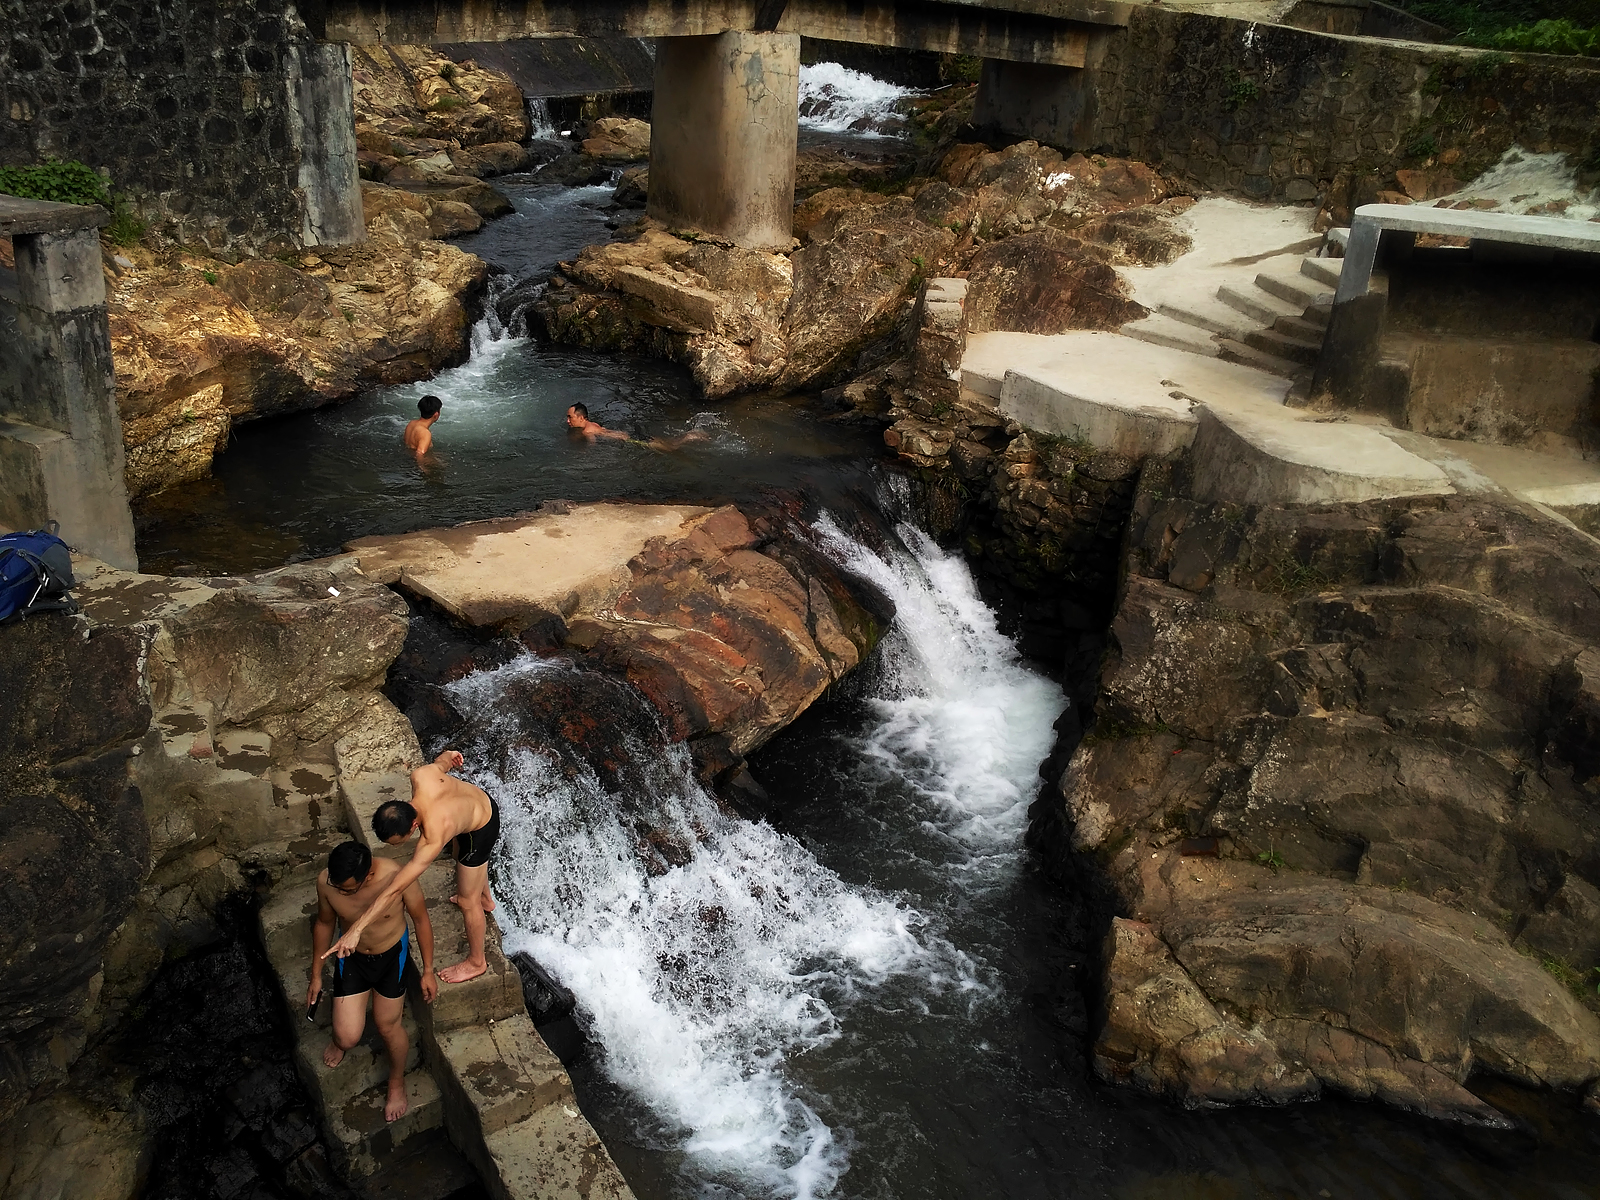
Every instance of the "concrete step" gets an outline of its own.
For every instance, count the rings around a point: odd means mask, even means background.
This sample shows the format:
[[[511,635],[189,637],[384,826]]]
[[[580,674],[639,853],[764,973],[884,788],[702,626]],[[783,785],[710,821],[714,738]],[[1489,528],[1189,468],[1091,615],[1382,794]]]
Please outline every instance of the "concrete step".
[[[1321,345],[1320,338],[1315,342],[1302,341],[1271,329],[1262,329],[1249,332],[1243,340],[1246,345],[1282,359],[1308,366],[1315,365],[1320,353]]]
[[[447,1098],[458,1096],[470,1104],[482,1135],[486,1137],[524,1120],[546,1105],[563,1103],[576,1107],[569,1077],[560,1062],[548,1048],[525,1013],[504,1020],[448,1031],[438,1036],[433,1045],[435,1075],[443,1080]]]
[[[1141,320],[1124,325],[1119,332],[1128,337],[1154,345],[1162,346],[1214,358],[1218,352],[1207,329],[1156,312]]]
[[[369,1014],[361,1041],[347,1052],[337,1068],[327,1068],[322,1057],[331,1038],[332,999],[326,993],[319,1004],[315,1024],[305,1021],[303,1008],[297,1032],[296,1062],[301,1075],[326,1116],[335,1112],[354,1096],[386,1082],[390,1067],[387,1050]],[[422,1065],[422,1037],[409,1002],[402,1013],[402,1026],[409,1040],[405,1068],[408,1073]],[[303,969],[299,974],[299,996],[305,994]]]
[[[1285,379],[1293,379],[1304,369],[1297,363],[1232,339],[1218,339],[1219,357],[1226,361],[1252,367]]]
[[[410,849],[398,850],[377,842],[371,828],[371,818],[381,805],[393,799],[410,800],[411,790],[409,774],[395,772],[339,776],[338,791],[344,814],[344,823],[352,838],[361,842],[377,853],[409,859]]]
[[[1225,284],[1218,288],[1217,298],[1230,308],[1246,316],[1259,326],[1269,326],[1281,316],[1298,316],[1302,309],[1258,287],[1248,287]],[[1235,331],[1234,337],[1241,335],[1244,330]]]
[[[267,776],[271,768],[271,738],[265,731],[231,727],[214,734],[215,763],[223,770],[236,771],[258,778]]]
[[[586,1200],[632,1200],[632,1194],[605,1147],[574,1104],[558,1103],[539,1109],[528,1118],[483,1139],[490,1161],[480,1172],[495,1171],[508,1200],[547,1200],[551,1198],[582,1197]]]
[[[1305,320],[1325,330],[1331,321],[1332,305],[1319,303],[1307,307],[1302,315]]]
[[[1277,319],[1272,326],[1273,330],[1288,337],[1320,346],[1326,332],[1325,325],[1313,322],[1301,316],[1285,316]]]
[[[491,913],[487,915],[485,945],[487,972],[470,981],[454,984],[441,982],[436,1000],[422,1012],[421,1020],[437,1037],[447,1030],[501,1020],[525,1012],[520,975],[501,951],[499,932]],[[465,958],[467,950],[465,924],[460,909],[447,898],[455,892],[455,873],[453,863],[443,862],[430,866],[421,880],[434,937],[436,970],[441,970]]]
[[[1158,303],[1155,310],[1158,314],[1212,333],[1236,338],[1259,323],[1215,297],[1202,300],[1189,300],[1182,303]]]
[[[1256,275],[1254,282],[1257,288],[1278,300],[1296,315],[1302,313],[1304,309],[1315,304],[1332,302],[1332,292],[1301,275],[1276,275],[1263,272]]]
[[[330,1114],[325,1126],[333,1150],[348,1179],[359,1179],[374,1173],[413,1137],[443,1127],[445,1118],[444,1103],[440,1088],[428,1070],[418,1070],[407,1075],[405,1083],[409,1108],[398,1121],[388,1122],[383,1118],[388,1089],[384,1083],[359,1092]]]
[[[1302,260],[1300,270],[1303,275],[1329,289],[1336,289],[1342,273],[1343,258],[1329,258],[1307,257]]]

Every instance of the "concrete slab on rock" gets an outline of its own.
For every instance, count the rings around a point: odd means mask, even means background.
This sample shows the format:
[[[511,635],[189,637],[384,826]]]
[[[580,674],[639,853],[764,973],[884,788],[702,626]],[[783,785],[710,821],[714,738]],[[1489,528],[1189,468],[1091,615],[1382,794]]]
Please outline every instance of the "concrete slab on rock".
[[[382,583],[395,583],[440,605],[457,618],[476,626],[527,623],[551,612],[570,618],[578,609],[601,609],[632,581],[626,564],[655,536],[679,537],[712,509],[694,506],[602,503],[573,506],[570,511],[491,520],[401,535],[361,538],[349,544],[364,573]]]
[[[963,384],[970,390],[997,400],[1000,412],[1026,426],[1049,434],[1084,439],[1099,448],[1132,457],[1168,453],[1192,444],[1198,424],[1192,410],[1196,403],[1281,405],[1290,381],[1252,368],[1102,332],[1081,331],[1057,335],[982,333],[969,336],[963,366]]]
[[[1199,411],[1199,430],[1194,443],[1194,496],[1199,499],[1250,505],[1346,503],[1401,496],[1454,493],[1455,489],[1441,468],[1400,447],[1377,428],[1354,423],[1300,419],[1295,411],[1267,405],[1205,405]]]

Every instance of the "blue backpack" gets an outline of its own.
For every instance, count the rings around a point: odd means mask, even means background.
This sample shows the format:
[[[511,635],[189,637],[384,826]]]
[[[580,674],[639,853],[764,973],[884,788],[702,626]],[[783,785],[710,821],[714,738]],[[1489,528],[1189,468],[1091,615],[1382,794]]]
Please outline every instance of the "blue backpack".
[[[67,593],[74,584],[69,548],[56,534],[57,524],[51,521],[46,529],[0,535],[0,624],[43,611],[75,611],[77,606]]]

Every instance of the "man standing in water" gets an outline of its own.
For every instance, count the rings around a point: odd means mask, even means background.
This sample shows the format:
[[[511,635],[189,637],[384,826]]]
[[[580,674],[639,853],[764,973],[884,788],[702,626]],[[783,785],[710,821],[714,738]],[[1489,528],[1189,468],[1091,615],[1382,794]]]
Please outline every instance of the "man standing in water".
[[[384,1118],[392,1122],[405,1115],[408,1105],[403,1078],[410,1043],[401,1022],[405,988],[405,969],[410,949],[406,913],[414,921],[421,962],[421,989],[424,1000],[431,1003],[438,991],[433,969],[433,936],[424,898],[415,882],[398,891],[388,888],[401,869],[389,859],[374,859],[368,847],[351,840],[335,848],[329,855],[328,866],[317,878],[318,911],[313,924],[313,963],[307,997],[308,1012],[314,1011],[323,989],[323,966],[336,919],[349,931],[361,926],[354,953],[336,960],[331,1041],[323,1055],[324,1064],[335,1069],[364,1032],[369,992],[375,1021],[391,1061]]]
[[[439,419],[442,403],[436,395],[426,395],[418,402],[419,418],[409,421],[405,428],[403,440],[406,447],[412,451],[419,462],[431,451],[432,441],[431,427]]]
[[[575,403],[567,408],[566,419],[567,427],[590,441],[600,438],[614,439],[657,450],[676,450],[690,443],[710,441],[708,435],[699,430],[691,430],[675,438],[652,438],[647,441],[634,438],[624,431],[609,429],[590,419],[585,404]]]
[[[457,891],[450,899],[462,909],[468,944],[468,957],[439,973],[439,979],[449,983],[461,983],[483,974],[487,968],[485,953],[486,913],[496,907],[488,888],[487,863],[501,826],[497,803],[480,788],[450,776],[449,772],[464,765],[464,757],[459,751],[446,751],[432,763],[411,772],[412,801],[389,801],[378,808],[371,821],[374,834],[388,845],[400,845],[416,831],[421,837],[409,863],[395,873],[372,906],[327,953],[345,957],[358,949],[363,932],[379,909],[414,885],[426,868],[449,846],[456,861]]]

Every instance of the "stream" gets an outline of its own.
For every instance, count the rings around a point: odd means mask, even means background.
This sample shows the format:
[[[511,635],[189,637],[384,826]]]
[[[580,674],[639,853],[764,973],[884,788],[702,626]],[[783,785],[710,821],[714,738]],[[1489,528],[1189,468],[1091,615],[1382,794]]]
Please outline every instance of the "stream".
[[[527,951],[575,992],[588,1049],[570,1064],[580,1101],[640,1199],[731,1198],[1149,1197],[1212,1200],[1252,1197],[1594,1197],[1598,1124],[1569,1105],[1486,1083],[1483,1092],[1523,1120],[1520,1132],[1493,1135],[1336,1098],[1288,1108],[1188,1112],[1095,1082],[1087,1065],[1101,925],[1085,900],[1045,881],[1023,847],[1027,811],[1067,697],[1005,638],[964,561],[920,532],[876,458],[876,437],[829,423],[799,402],[757,396],[711,407],[671,365],[542,347],[485,319],[475,331],[472,360],[427,382],[378,390],[340,407],[240,428],[209,483],[179,490],[141,512],[140,556],[153,570],[246,570],[333,551],[348,538],[513,513],[548,498],[735,499],[777,486],[806,492],[822,510],[808,534],[843,569],[868,580],[894,601],[898,616],[869,662],[752,758],[776,805],[771,822],[733,818],[698,785],[684,747],[668,742],[653,710],[625,684],[604,681],[622,755],[596,763],[549,733],[539,697],[572,694],[572,664],[528,655],[448,685],[474,778],[502,801],[505,833],[492,867],[506,951]],[[518,278],[537,276],[605,233],[607,188],[558,188],[531,178],[498,182],[518,211],[460,243]],[[560,416],[577,399],[604,423],[660,434],[702,428],[710,443],[674,456],[568,441]],[[403,423],[428,392],[443,397],[439,474],[424,475],[396,448]],[[866,536],[828,499],[847,490],[875,494],[893,537]],[[806,119],[831,137],[861,120],[821,101]],[[812,80],[871,110],[841,67]],[[643,833],[674,850],[664,865],[637,852]]]

